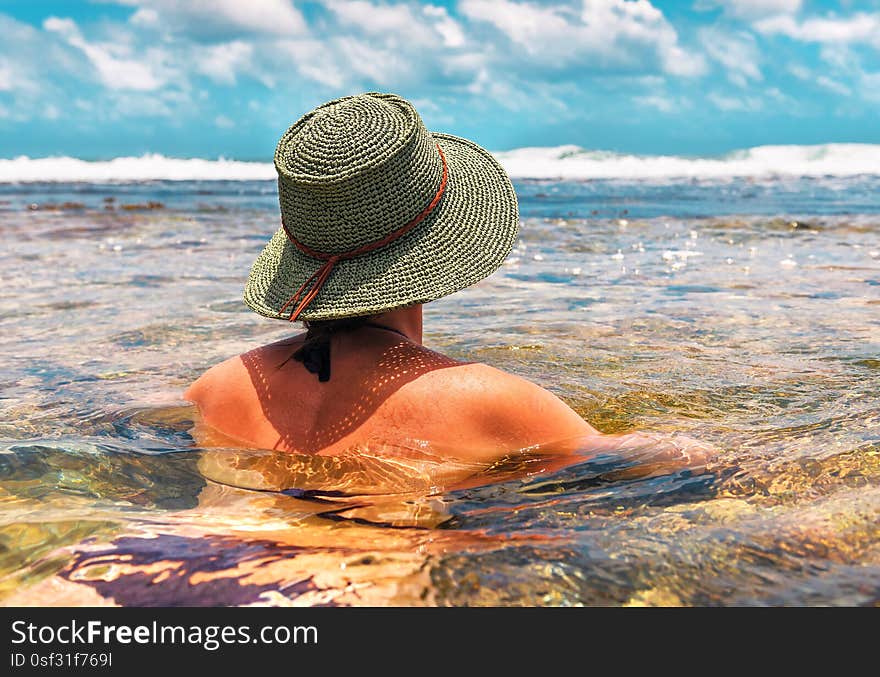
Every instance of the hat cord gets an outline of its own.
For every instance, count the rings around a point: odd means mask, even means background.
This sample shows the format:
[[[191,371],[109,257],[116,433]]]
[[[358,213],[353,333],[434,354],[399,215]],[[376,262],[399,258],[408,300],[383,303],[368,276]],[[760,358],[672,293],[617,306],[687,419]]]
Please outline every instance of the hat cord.
[[[294,322],[318,294],[331,273],[336,263],[342,260],[347,260],[368,253],[385,246],[405,235],[428,216],[438,204],[447,186],[448,171],[444,153],[437,143],[437,147],[442,163],[442,178],[437,192],[427,207],[405,225],[379,240],[367,244],[350,251],[337,254],[331,254],[315,250],[296,239],[282,220],[282,226],[289,240],[301,251],[312,257],[326,262],[309,277],[290,299],[280,308],[279,313],[283,314],[288,307],[297,304],[287,320]]]

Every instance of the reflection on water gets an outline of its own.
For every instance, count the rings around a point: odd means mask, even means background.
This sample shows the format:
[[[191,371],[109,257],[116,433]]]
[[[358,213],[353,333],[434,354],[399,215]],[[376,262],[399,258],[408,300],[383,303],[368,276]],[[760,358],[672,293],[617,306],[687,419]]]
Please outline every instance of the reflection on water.
[[[207,365],[283,336],[291,328],[250,314],[238,300],[248,266],[277,222],[272,192],[233,183],[216,187],[218,209],[198,209],[184,186],[6,187],[0,222],[0,389],[0,604],[257,605],[356,604],[490,605],[877,604],[880,600],[880,215],[843,213],[876,210],[871,202],[848,205],[839,188],[784,185],[775,203],[772,183],[755,187],[765,202],[755,210],[740,186],[723,208],[706,202],[707,188],[631,188],[628,213],[590,213],[608,184],[525,184],[522,239],[506,265],[490,281],[426,307],[427,344],[455,358],[484,361],[544,384],[605,433],[652,430],[655,437],[565,459],[550,447],[517,453],[488,468],[453,462],[427,444],[372,448],[330,458],[241,449],[205,430],[179,394]],[[668,218],[661,213],[684,213],[773,212],[772,204],[797,204],[798,189],[821,216]],[[673,435],[696,437],[721,451],[707,463],[681,463]],[[165,209],[105,209],[104,197],[115,195],[119,203],[164,202]],[[54,210],[25,209],[42,201],[62,204]]]

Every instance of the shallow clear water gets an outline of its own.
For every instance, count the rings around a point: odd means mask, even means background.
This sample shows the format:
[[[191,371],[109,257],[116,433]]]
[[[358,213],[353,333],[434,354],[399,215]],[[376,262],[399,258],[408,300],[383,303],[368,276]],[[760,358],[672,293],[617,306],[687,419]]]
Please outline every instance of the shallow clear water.
[[[334,492],[343,468],[293,469],[285,457],[243,451],[198,449],[193,439],[194,411],[178,398],[183,389],[210,364],[287,334],[291,327],[253,315],[239,300],[250,263],[278,222],[271,182],[0,185],[0,604],[542,604],[877,604],[880,600],[880,213],[876,176],[835,179],[685,183],[518,183],[523,217],[521,242],[504,267],[481,285],[426,306],[427,344],[454,357],[483,361],[537,381],[557,393],[602,432],[645,430],[686,433],[722,450],[707,472],[671,471],[635,479],[622,471],[631,463],[651,463],[650,448],[640,457],[599,457],[562,470],[541,472],[535,456],[516,457],[480,473],[479,487],[445,489],[429,459],[411,483],[379,484],[381,492]]]

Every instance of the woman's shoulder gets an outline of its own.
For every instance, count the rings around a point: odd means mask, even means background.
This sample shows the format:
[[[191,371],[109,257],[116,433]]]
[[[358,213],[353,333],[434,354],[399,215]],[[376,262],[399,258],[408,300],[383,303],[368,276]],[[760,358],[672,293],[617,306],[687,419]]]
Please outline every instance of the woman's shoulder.
[[[212,366],[203,373],[184,391],[183,399],[197,403],[216,394],[221,390],[228,394],[228,387],[243,376],[244,366],[240,354]]]
[[[416,395],[433,406],[442,406],[444,399],[458,418],[466,419],[472,428],[478,430],[506,449],[521,448],[560,440],[597,434],[596,430],[566,403],[547,389],[534,382],[483,363],[460,363],[453,369],[432,372],[427,379],[419,379]]]
[[[184,393],[183,398],[187,400],[196,402],[220,391],[226,399],[233,393],[238,383],[242,388],[252,382],[252,374],[247,365],[258,363],[267,363],[279,355],[289,355],[291,351],[291,346],[301,342],[303,334],[295,337],[260,346],[229,358],[209,368],[190,385]]]
[[[455,367],[447,373],[440,371],[435,373],[439,376],[448,376],[451,385],[456,386],[456,390],[462,390],[466,392],[480,392],[497,401],[498,397],[516,399],[561,401],[547,389],[534,382],[522,377],[481,362],[456,362],[450,361],[450,366]]]
[[[184,399],[196,405],[201,420],[213,429],[233,438],[251,443],[260,444],[272,437],[263,413],[263,406],[254,385],[254,370],[248,359],[252,361],[262,354],[266,346],[227,359],[209,368],[188,387],[183,394]]]

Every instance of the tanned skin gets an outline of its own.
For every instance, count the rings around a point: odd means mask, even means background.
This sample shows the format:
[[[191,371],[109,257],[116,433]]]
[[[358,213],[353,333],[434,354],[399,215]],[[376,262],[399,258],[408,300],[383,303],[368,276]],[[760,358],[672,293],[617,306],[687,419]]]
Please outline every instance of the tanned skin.
[[[304,334],[255,349],[212,367],[189,387],[183,397],[197,405],[204,423],[240,445],[302,454],[335,455],[375,443],[410,446],[417,440],[453,460],[489,464],[516,451],[557,442],[553,454],[585,456],[653,439],[638,435],[602,435],[555,395],[534,383],[480,363],[461,362],[432,351],[422,345],[423,317],[421,304],[376,315],[371,321],[396,330],[404,335],[370,326],[332,335],[330,380],[323,383],[290,356],[303,342]],[[705,461],[705,452],[699,458],[679,457],[678,465],[691,465]]]

